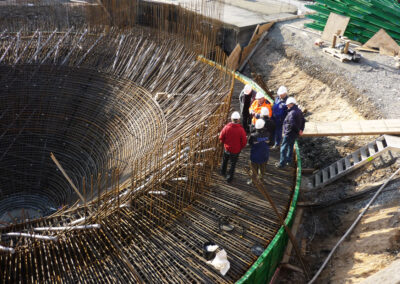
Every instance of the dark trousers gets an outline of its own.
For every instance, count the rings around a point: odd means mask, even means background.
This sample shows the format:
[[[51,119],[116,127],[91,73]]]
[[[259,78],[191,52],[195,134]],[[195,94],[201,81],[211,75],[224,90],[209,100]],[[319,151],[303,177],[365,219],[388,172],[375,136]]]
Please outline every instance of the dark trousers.
[[[226,174],[228,163],[229,160],[230,162],[230,168],[227,176],[227,180],[232,180],[234,175],[235,167],[240,153],[234,154],[229,152],[224,149],[223,156],[223,158],[221,168],[221,172],[223,175],[227,175]]]
[[[252,117],[251,116],[249,113],[242,113],[242,125],[244,129],[247,132],[245,133],[249,133],[250,129],[249,127],[250,127]]]
[[[281,142],[282,138],[283,121],[279,120],[275,120],[275,126],[274,141],[274,145],[275,145],[279,146]]]
[[[285,136],[284,135],[282,142],[280,150],[280,162],[279,162],[281,166],[285,166],[287,163],[291,163],[292,159],[294,145],[296,138],[297,137]]]

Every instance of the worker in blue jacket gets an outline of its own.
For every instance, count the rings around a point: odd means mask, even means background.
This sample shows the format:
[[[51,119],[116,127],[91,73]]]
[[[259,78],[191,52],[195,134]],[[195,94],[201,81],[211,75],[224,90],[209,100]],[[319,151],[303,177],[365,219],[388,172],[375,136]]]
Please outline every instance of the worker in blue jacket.
[[[287,114],[287,108],[286,104],[287,96],[287,89],[285,86],[281,86],[278,90],[277,92],[277,96],[274,102],[272,114],[273,121],[275,122],[275,130],[273,142],[274,144],[272,148],[273,149],[275,149],[279,147],[282,139],[282,130],[283,122]]]
[[[250,147],[251,145],[250,158],[250,163],[251,171],[253,175],[257,175],[262,180],[266,170],[266,165],[269,159],[269,155],[268,134],[264,131],[265,121],[262,119],[257,119],[255,125],[255,131],[250,135],[249,142]],[[252,183],[251,178],[248,182],[248,185]]]
[[[290,164],[292,160],[293,150],[294,144],[296,139],[303,134],[304,129],[305,125],[305,120],[302,111],[298,108],[296,100],[292,97],[289,97],[286,102],[288,109],[288,113],[283,123],[283,137],[282,144],[280,150],[280,160],[278,164],[277,162],[275,167],[282,168]]]

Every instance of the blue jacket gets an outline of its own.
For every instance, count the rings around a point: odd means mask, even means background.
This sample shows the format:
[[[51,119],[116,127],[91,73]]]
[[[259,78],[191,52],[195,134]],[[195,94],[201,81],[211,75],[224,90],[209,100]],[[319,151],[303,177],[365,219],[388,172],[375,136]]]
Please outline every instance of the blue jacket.
[[[288,113],[283,123],[283,134],[284,136],[288,136],[292,138],[297,138],[300,130],[304,131],[305,121],[302,111],[297,107],[299,106],[295,105],[290,109],[289,108]]]
[[[268,137],[266,133],[261,129],[262,130],[257,130],[251,134],[249,140],[249,144],[251,147],[250,158],[251,162],[259,164],[267,162],[269,158],[269,154]]]
[[[287,95],[282,101],[279,97],[279,96],[275,99],[274,104],[272,110],[274,120],[277,122],[283,122],[287,114],[288,110],[286,105]]]

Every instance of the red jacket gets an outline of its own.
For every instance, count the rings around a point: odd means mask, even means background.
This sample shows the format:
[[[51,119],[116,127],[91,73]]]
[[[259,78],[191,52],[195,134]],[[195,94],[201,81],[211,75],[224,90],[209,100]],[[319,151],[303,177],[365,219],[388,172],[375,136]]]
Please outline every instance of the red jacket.
[[[224,143],[225,150],[233,154],[235,154],[240,153],[242,149],[246,146],[247,142],[247,140],[246,133],[241,124],[237,123],[232,123],[232,122],[225,125],[220,134],[219,138],[222,143]]]

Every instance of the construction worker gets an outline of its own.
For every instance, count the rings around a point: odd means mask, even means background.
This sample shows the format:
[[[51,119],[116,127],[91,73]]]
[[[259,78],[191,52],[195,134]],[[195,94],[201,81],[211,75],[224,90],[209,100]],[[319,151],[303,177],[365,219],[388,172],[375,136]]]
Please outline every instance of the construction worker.
[[[263,119],[265,122],[264,128],[263,128],[269,139],[270,146],[271,144],[271,142],[274,137],[275,129],[275,125],[274,121],[270,118],[269,109],[266,107],[262,107],[261,110],[260,115],[260,119]],[[255,126],[251,125],[251,127],[250,129],[252,134],[255,130]]]
[[[264,130],[265,122],[263,119],[257,119],[255,125],[255,131],[250,135],[249,142],[250,147],[251,145],[250,160],[250,166],[252,175],[258,175],[259,179],[263,179],[265,173],[266,167],[269,157],[269,153],[268,138],[267,134]],[[251,178],[248,182],[248,185],[252,183]]]
[[[274,141],[273,141],[275,134],[275,128],[276,130],[275,122],[271,119],[269,109],[265,107],[264,107],[262,108],[261,109],[261,116],[260,118],[264,120],[265,123],[264,128],[263,128],[266,134],[269,139],[269,145],[273,145]]]
[[[244,88],[241,92],[239,96],[240,109],[240,113],[242,117],[242,124],[247,134],[249,131],[249,127],[251,123],[251,117],[249,113],[249,109],[255,99],[256,95],[256,91],[252,89],[251,85],[247,84],[246,84]]]
[[[283,122],[287,114],[287,108],[286,104],[287,96],[287,88],[284,86],[280,86],[277,92],[277,96],[274,102],[273,109],[272,107],[273,112],[273,116],[272,117],[275,123],[274,144],[273,149],[275,149],[279,147],[282,139],[282,130]]]
[[[236,111],[231,114],[231,122],[224,126],[221,132],[219,137],[220,141],[224,144],[224,148],[223,157],[221,168],[221,174],[225,177],[226,175],[226,180],[229,184],[233,179],[234,173],[237,160],[241,151],[247,144],[247,140],[246,133],[243,128],[240,124],[240,113]],[[226,174],[228,162],[230,160],[230,167],[227,177]]]
[[[272,108],[271,104],[267,101],[262,93],[258,92],[257,93],[255,99],[256,99],[252,104],[249,110],[250,115],[252,115],[252,124],[254,127],[256,120],[260,118],[261,110],[262,107],[264,107],[268,108],[270,116],[271,118],[272,112]]]
[[[275,164],[277,168],[282,168],[290,164],[292,160],[293,150],[294,144],[296,139],[303,134],[305,124],[305,120],[302,111],[298,108],[296,100],[292,97],[289,97],[286,102],[288,113],[283,123],[283,137],[282,144],[280,150],[280,162]]]

